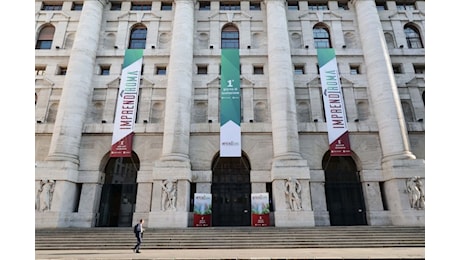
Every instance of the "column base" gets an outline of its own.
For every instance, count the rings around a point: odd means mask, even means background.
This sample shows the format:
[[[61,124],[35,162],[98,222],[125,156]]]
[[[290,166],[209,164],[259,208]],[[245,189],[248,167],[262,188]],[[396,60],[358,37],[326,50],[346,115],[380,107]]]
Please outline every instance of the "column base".
[[[308,227],[315,226],[315,221],[313,211],[275,211],[274,214],[275,226],[278,227]]]

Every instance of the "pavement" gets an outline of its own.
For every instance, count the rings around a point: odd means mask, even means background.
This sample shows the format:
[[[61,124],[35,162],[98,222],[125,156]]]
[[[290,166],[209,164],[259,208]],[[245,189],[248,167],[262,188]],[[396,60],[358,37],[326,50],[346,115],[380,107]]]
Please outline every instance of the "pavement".
[[[298,248],[294,249],[290,248],[284,249],[186,249],[180,250],[158,249],[151,249],[141,250],[141,253],[134,253],[131,249],[109,250],[35,250],[35,260],[44,259],[50,260],[59,259],[87,259],[96,260],[108,259],[112,260],[119,259],[187,259],[237,259],[241,260],[246,259],[255,259],[259,260],[266,259],[366,259],[425,259],[425,248],[411,248],[398,247],[394,248]]]

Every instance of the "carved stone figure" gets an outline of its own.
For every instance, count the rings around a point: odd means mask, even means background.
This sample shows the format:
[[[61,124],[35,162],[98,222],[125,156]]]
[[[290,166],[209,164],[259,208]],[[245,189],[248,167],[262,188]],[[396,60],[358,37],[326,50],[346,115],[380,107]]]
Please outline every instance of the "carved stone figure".
[[[406,188],[409,195],[409,200],[411,208],[419,210],[420,209],[424,209],[425,207],[425,194],[423,184],[420,177],[416,176],[406,180]]]
[[[40,181],[40,186],[37,192],[36,199],[36,206],[35,206],[37,211],[43,212],[51,209],[51,204],[53,196],[56,181],[46,180],[45,181],[41,180]]]
[[[285,192],[290,209],[294,211],[298,211],[302,209],[301,202],[300,191],[301,193],[301,186],[300,182],[296,179],[288,178],[285,182]]]
[[[163,180],[162,185],[162,198],[161,209],[162,211],[169,210],[175,210],[176,198],[177,184],[177,180]]]

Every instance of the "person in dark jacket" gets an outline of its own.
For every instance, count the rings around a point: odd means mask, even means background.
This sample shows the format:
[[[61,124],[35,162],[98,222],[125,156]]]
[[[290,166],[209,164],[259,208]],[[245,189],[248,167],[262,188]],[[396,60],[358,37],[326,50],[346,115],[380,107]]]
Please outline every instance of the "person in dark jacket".
[[[137,240],[137,242],[133,250],[136,253],[140,253],[140,247],[142,242],[143,234],[144,231],[143,226],[144,221],[145,220],[141,219],[138,221],[140,222],[135,225],[134,230],[135,236]]]

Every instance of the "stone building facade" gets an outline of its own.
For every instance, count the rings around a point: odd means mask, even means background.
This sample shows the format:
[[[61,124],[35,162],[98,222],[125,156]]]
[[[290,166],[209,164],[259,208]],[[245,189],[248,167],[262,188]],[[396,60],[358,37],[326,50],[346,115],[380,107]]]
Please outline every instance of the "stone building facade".
[[[226,1],[170,0],[121,0],[43,1],[35,0],[36,49],[35,54],[35,116],[36,200],[35,223],[37,228],[62,227],[130,226],[142,217],[147,227],[193,227],[193,194],[211,192],[213,205],[212,222],[215,226],[250,226],[250,194],[268,192],[270,204],[270,225],[284,227],[343,225],[424,225],[425,136],[424,69],[425,1],[338,0],[334,1],[232,0]],[[110,158],[114,118],[125,49],[143,48],[142,73],[131,157]],[[229,46],[239,49],[241,96],[241,157],[219,157],[221,50]],[[317,48],[331,48],[335,50],[348,122],[351,156],[330,156],[317,53]],[[295,181],[295,190],[299,204],[291,205],[287,191],[291,181]],[[164,187],[170,187],[170,193],[165,193]]]

